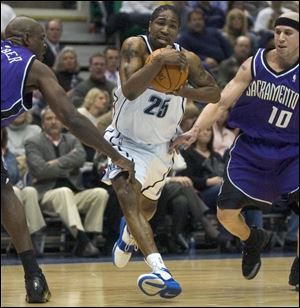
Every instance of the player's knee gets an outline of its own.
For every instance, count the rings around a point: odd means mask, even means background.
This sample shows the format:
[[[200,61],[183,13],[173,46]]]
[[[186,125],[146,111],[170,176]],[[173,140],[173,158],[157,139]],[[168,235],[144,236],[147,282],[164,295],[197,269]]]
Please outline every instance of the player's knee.
[[[217,217],[218,219],[222,224],[226,224],[231,222],[235,211],[226,209],[223,209],[217,208]]]

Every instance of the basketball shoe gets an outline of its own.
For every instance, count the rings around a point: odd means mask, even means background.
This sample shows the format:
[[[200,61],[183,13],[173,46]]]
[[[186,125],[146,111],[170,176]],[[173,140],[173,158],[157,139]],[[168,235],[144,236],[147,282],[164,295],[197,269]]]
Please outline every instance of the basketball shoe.
[[[125,217],[121,217],[120,228],[120,234],[118,239],[114,245],[114,246],[112,251],[113,263],[116,267],[121,268],[125,267],[128,263],[130,259],[133,252],[138,250],[138,247],[133,237],[128,231],[128,229],[126,223]]]
[[[158,295],[163,298],[173,298],[179,295],[182,290],[178,282],[175,281],[169,271],[165,268],[159,269],[152,272],[153,273],[145,274],[139,276],[138,281],[138,286],[142,292],[149,296],[153,296]]]
[[[51,295],[50,291],[47,284],[46,280],[43,274],[44,273],[38,273],[27,278],[25,277],[26,298],[27,303],[44,303],[48,301],[50,299]]]
[[[254,240],[252,244],[250,245],[243,242],[242,253],[243,257],[242,258],[242,272],[244,277],[249,280],[254,278],[260,270],[261,265],[261,261],[260,254],[263,250],[268,248],[272,241],[272,233],[266,231],[262,229],[257,229],[251,228],[251,235]]]
[[[289,278],[289,284],[296,287],[296,291],[299,291],[299,259],[300,258],[296,257],[293,262],[290,273]]]

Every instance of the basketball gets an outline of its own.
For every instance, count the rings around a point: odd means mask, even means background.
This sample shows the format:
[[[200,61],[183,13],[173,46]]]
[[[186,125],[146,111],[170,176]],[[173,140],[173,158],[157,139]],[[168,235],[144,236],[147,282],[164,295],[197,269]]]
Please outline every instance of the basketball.
[[[160,71],[157,75],[151,82],[151,86],[152,86],[154,90],[161,92],[166,93],[172,92],[178,90],[186,81],[188,77],[188,67],[184,68],[186,69],[181,70],[180,66],[174,65],[164,65]],[[162,52],[163,48],[155,50],[153,53],[150,54],[146,60],[145,64],[150,63],[151,63],[153,59],[158,53]]]

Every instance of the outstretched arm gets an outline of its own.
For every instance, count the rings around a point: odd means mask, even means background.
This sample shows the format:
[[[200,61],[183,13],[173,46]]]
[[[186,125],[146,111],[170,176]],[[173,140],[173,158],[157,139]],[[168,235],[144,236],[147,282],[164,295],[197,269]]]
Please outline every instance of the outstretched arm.
[[[244,62],[239,69],[236,75],[225,87],[222,92],[220,101],[216,104],[209,104],[205,106],[192,128],[192,129],[176,138],[172,143],[170,147],[171,150],[176,149],[182,144],[186,150],[193,142],[195,142],[200,131],[210,127],[218,120],[225,110],[227,110],[232,106],[233,106],[250,83],[252,79],[251,68],[251,58],[250,58]]]
[[[58,83],[56,78],[52,71],[45,65],[39,61],[34,61],[29,74],[26,84],[26,88],[29,89],[36,88],[40,90],[46,101],[58,118],[70,131],[74,135],[84,143],[91,147],[95,148],[96,150],[105,154],[111,158],[113,162],[125,170],[129,172],[130,178],[132,181],[134,175],[133,164],[129,161],[121,156],[103,137],[92,123],[85,117],[80,114],[70,101],[66,94],[66,93]]]

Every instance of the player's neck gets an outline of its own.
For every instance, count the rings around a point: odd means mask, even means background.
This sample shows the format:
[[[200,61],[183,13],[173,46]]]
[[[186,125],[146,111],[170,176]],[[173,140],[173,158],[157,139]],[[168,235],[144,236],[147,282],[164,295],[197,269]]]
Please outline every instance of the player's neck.
[[[293,66],[298,62],[299,58],[299,53],[298,55],[287,57],[279,57],[281,56],[277,55],[277,60],[280,67],[281,68],[284,70],[285,70]]]

